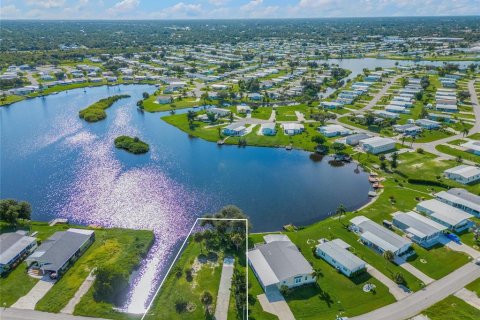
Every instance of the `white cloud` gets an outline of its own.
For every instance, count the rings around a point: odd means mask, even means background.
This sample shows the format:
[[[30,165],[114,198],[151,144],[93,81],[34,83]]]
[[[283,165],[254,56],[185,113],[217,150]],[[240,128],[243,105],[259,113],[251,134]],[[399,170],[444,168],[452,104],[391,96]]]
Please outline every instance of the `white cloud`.
[[[228,0],[208,0],[209,3],[215,6],[221,6],[225,5],[230,1]]]
[[[110,15],[117,15],[127,13],[133,13],[132,10],[138,7],[140,3],[140,0],[123,0],[118,2],[113,6],[111,8],[107,9],[107,13]]]
[[[179,19],[186,18],[204,18],[206,15],[201,5],[202,4],[189,4],[182,2],[180,2],[170,7],[168,7],[160,11],[154,13],[149,16],[156,18],[170,19],[181,18]]]
[[[1,17],[4,18],[16,18],[19,16],[20,10],[17,9],[15,5],[6,5],[8,6],[1,7],[0,14]]]
[[[263,3],[263,0],[251,0],[251,1],[244,5],[239,8],[243,11],[251,11],[255,9]]]
[[[29,6],[41,8],[45,9],[60,8],[64,6],[65,4],[65,0],[40,0],[42,1],[34,0],[27,0],[26,3]]]

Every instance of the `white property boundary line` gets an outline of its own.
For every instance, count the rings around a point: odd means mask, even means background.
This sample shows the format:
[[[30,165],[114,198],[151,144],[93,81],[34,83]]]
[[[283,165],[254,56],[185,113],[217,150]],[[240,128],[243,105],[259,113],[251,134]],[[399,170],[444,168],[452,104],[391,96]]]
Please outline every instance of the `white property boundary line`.
[[[248,304],[248,291],[249,293],[248,284],[248,271],[249,267],[248,262],[248,219],[220,218],[197,218],[186,237],[181,246],[160,284],[142,316],[141,320],[144,320],[162,287],[165,281],[169,275],[173,267],[177,261],[185,246],[194,229],[199,221],[245,221],[245,226],[246,256],[246,271],[245,275],[246,279],[246,318],[244,314],[241,319],[247,320],[248,318],[249,305]]]

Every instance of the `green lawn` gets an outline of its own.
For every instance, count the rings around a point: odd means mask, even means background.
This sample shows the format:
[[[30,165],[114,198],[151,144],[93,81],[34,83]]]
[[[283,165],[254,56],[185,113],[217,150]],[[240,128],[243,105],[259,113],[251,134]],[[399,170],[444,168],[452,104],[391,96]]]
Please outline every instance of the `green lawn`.
[[[20,298],[29,292],[39,280],[31,277],[27,273],[27,267],[26,263],[22,263],[15,269],[6,276],[0,278],[0,305],[8,307],[14,303]]]
[[[148,98],[143,101],[144,110],[150,112],[159,112],[172,110],[189,108],[198,105],[202,104],[200,101],[196,103],[195,98],[182,98],[182,100],[176,100],[171,104],[162,104],[156,103],[157,96],[152,94]]]
[[[6,99],[0,99],[0,106],[8,105],[16,102],[24,100],[25,98],[24,96],[14,95],[8,95],[4,98]]]
[[[478,279],[474,281],[465,287],[469,290],[476,292],[477,295],[480,299],[480,278],[478,278]]]
[[[426,315],[432,320],[476,320],[480,318],[480,310],[477,309],[471,306],[462,300],[454,296],[450,296],[445,299],[437,303],[426,310],[422,314]]]
[[[252,118],[267,120],[270,118],[272,112],[272,108],[270,107],[259,107],[252,111]]]
[[[111,263],[119,266],[123,269],[132,272],[146,254],[153,241],[153,233],[149,231],[118,229],[97,229],[95,232],[96,240],[79,259],[60,279],[44,297],[37,304],[35,309],[50,312],[59,312],[68,302],[74,295],[88,275],[94,268]],[[76,308],[76,312],[83,315],[103,317],[108,315],[95,313],[99,305],[108,305],[104,303],[97,303],[91,295],[91,299],[83,298]],[[113,311],[113,306],[109,304],[109,308],[102,308],[102,310],[107,310],[108,314]]]
[[[435,146],[437,150],[444,153],[457,157],[459,156],[463,159],[478,163],[480,163],[480,156],[475,155],[472,153],[467,152],[450,147],[446,145],[442,144],[442,145]]]

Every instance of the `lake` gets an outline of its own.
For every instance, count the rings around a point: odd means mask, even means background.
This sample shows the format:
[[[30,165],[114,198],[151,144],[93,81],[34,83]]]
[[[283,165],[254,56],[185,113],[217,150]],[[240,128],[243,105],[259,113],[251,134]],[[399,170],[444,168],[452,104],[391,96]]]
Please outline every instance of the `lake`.
[[[23,101],[0,109],[1,141],[1,198],[14,198],[29,201],[33,208],[32,219],[46,221],[59,217],[67,218],[73,223],[86,225],[91,224],[114,227],[153,229],[156,235],[156,243],[147,260],[139,271],[127,309],[132,312],[142,312],[150,293],[161,278],[179,243],[199,216],[216,211],[225,205],[234,204],[241,208],[251,219],[254,231],[274,231],[289,223],[304,225],[324,218],[342,203],[349,209],[357,208],[368,201],[367,194],[370,188],[366,173],[355,173],[356,165],[352,164],[341,167],[331,167],[326,159],[320,162],[311,161],[307,152],[270,148],[221,146],[192,137],[160,120],[162,113],[142,113],[134,106],[144,92],[153,92],[156,88],[146,85],[123,85],[114,87],[107,86],[74,90]],[[130,94],[131,98],[119,100],[108,110],[106,120],[89,124],[78,117],[78,111],[101,98],[120,93]],[[150,144],[151,151],[144,155],[134,155],[114,148],[113,139],[122,134],[139,137]]]

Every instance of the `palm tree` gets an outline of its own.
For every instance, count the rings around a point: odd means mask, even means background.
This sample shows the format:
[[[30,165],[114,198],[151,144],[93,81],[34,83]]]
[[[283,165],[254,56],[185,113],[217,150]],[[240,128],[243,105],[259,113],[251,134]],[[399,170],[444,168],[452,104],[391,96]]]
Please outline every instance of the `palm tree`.
[[[317,284],[319,279],[319,278],[324,276],[323,275],[323,274],[320,268],[315,268],[312,273],[311,275],[315,280]]]
[[[337,208],[335,212],[336,215],[338,215],[339,222],[341,220],[342,216],[346,214],[347,211],[344,205],[342,204],[340,204]]]

